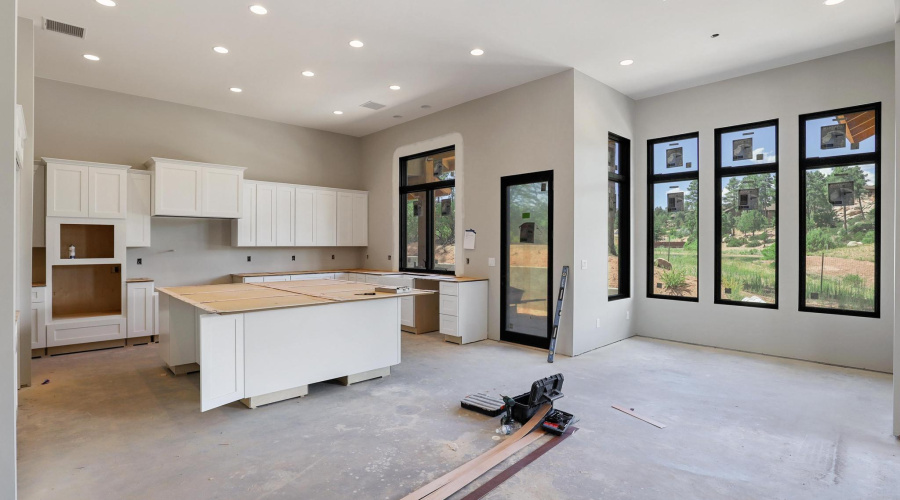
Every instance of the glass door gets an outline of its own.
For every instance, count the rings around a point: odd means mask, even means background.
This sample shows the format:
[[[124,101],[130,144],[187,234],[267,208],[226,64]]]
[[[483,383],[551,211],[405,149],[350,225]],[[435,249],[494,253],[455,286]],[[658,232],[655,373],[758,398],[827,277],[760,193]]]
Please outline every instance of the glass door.
[[[502,194],[501,267],[501,340],[543,348],[548,348],[552,325],[553,292],[552,287],[552,269],[553,171],[502,177],[501,182]]]

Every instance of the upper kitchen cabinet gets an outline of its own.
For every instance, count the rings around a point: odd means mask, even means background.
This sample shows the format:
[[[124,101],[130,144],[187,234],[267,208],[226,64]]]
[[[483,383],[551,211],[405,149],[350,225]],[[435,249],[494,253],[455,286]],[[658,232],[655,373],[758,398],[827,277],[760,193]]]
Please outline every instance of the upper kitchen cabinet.
[[[237,219],[242,217],[243,199],[243,177],[245,168],[158,158],[151,158],[145,164],[152,173],[152,216],[170,216]]]
[[[127,174],[129,166],[44,158],[46,166],[46,217],[65,217],[119,219],[125,219],[127,215]]]
[[[126,229],[126,247],[151,247],[151,175],[148,171],[132,170],[128,174],[128,191]]]

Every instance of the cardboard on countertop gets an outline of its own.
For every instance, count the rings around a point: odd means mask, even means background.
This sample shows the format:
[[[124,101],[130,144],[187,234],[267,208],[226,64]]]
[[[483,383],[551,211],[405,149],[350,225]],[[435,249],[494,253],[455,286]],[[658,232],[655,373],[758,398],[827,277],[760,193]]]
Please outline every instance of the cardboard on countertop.
[[[246,290],[259,288],[252,284],[235,283],[237,284],[198,285],[194,286],[168,287],[158,287],[157,290],[169,292],[179,295],[189,295],[199,293]]]
[[[151,278],[129,278],[131,279],[126,279],[126,283],[135,283],[147,282],[151,282],[155,281]]]
[[[314,295],[318,295],[322,293],[340,292],[347,291],[374,291],[377,285],[364,283],[338,282],[333,284],[325,284],[316,286],[304,287],[278,286],[278,283],[268,283],[264,284],[265,287],[280,290],[303,294]]]
[[[294,293],[276,289],[259,287],[258,289],[246,290],[237,290],[209,292],[186,295],[190,300],[196,303],[209,303],[236,300],[290,296],[297,295]]]
[[[383,275],[396,275],[407,276],[419,279],[426,279],[438,281],[458,282],[487,281],[489,278],[465,277],[461,277],[450,275],[438,275],[425,272],[420,273],[416,272],[385,271],[377,270],[353,269],[340,269],[338,270],[308,271],[265,272],[263,273],[241,273],[231,275],[238,278],[253,277],[278,276],[287,276],[311,274],[336,273],[364,274],[385,276]],[[309,280],[312,281],[320,281],[318,280]]]
[[[352,301],[380,299],[394,297],[401,297],[415,295],[427,295],[437,293],[432,291],[412,290],[408,292],[400,293],[394,293],[376,292],[372,290],[331,291],[309,294],[316,297],[326,298],[334,301],[345,302]]]
[[[332,300],[300,294],[294,294],[290,296],[223,301],[203,304],[209,311],[220,314],[240,313],[264,310],[320,305],[331,303],[335,303]]]

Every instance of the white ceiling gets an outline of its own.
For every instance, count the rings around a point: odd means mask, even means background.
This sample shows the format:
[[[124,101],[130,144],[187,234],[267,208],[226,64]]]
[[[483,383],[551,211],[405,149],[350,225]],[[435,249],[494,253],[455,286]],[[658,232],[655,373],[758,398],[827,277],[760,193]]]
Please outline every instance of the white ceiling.
[[[895,5],[889,0],[848,0],[836,6],[826,6],[819,0],[122,0],[113,9],[89,0],[19,0],[19,15],[39,21],[45,17],[87,28],[84,41],[38,29],[36,36],[36,75],[51,79],[341,133],[360,136],[573,67],[637,99],[893,40]],[[388,105],[378,112],[358,107],[368,99]],[[253,15],[248,8],[254,1],[268,8],[267,16]],[[353,49],[347,43],[355,38],[365,42],[365,48]],[[85,53],[97,54],[102,61],[93,63],[82,58]],[[232,51],[224,56],[211,51],[218,44]],[[487,52],[478,58],[468,53],[476,46]],[[619,66],[621,59],[635,59],[633,67]],[[301,76],[303,70],[315,71],[315,78]],[[245,89],[240,95],[228,91],[231,86]],[[393,83],[403,87],[398,92],[387,89]]]

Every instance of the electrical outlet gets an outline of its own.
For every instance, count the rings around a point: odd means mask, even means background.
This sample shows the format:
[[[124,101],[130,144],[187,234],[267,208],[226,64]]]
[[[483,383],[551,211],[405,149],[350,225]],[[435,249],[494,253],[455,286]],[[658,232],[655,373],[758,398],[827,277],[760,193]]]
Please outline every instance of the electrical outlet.
[[[392,257],[389,255],[388,258],[389,262],[390,261]]]
[[[137,265],[142,265],[142,258],[138,258],[137,261]]]
[[[599,328],[601,327],[601,319],[599,318],[597,318],[596,323],[596,327]]]
[[[118,274],[120,271],[120,267],[118,266],[114,266],[113,269],[113,274]]]
[[[294,261],[296,260],[296,256],[293,256],[292,254],[291,260]]]
[[[489,267],[493,267],[496,266],[496,262],[495,258],[489,258],[488,261],[488,265]]]
[[[588,267],[588,262],[586,259],[581,261],[581,268],[583,269],[587,269]]]
[[[335,255],[333,253],[331,256],[332,261],[333,260],[335,259]]]
[[[251,262],[251,256],[247,256],[247,262]]]
[[[468,258],[466,258],[466,264],[469,264],[470,263],[470,259]]]

